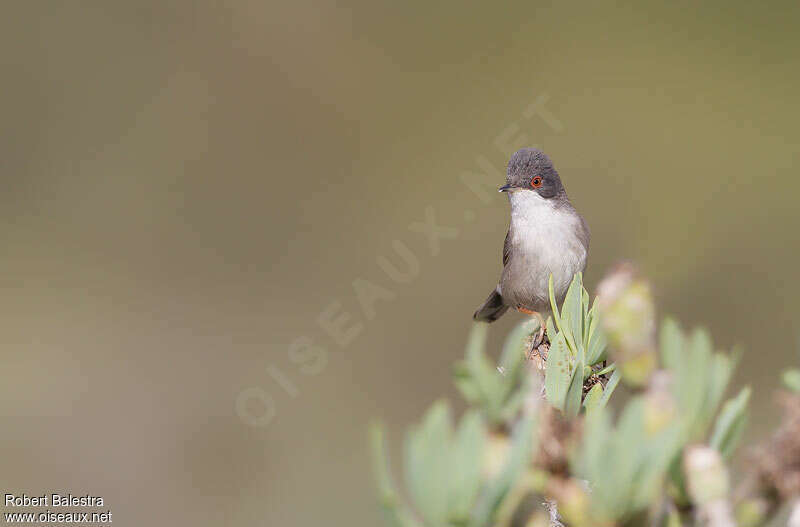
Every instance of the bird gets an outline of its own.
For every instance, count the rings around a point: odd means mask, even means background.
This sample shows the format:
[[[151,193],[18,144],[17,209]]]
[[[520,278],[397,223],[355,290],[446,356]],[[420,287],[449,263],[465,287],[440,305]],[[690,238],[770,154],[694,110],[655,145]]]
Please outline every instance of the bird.
[[[552,274],[556,302],[561,303],[575,274],[584,272],[586,266],[591,233],[584,218],[571,204],[559,175],[549,157],[538,148],[522,148],[511,156],[507,166],[506,184],[497,189],[508,196],[510,204],[510,221],[503,248],[502,262],[503,268],[498,284],[485,301],[474,313],[473,320],[491,323],[503,316],[510,307],[538,319],[540,328],[534,348],[543,340],[546,316],[550,314],[549,279]]]

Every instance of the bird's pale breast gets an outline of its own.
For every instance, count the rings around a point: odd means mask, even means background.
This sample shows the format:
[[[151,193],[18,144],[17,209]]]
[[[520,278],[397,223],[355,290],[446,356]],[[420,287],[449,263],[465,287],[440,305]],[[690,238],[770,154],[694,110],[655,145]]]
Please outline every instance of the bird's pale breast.
[[[510,196],[511,209],[510,243],[514,244],[511,256],[503,271],[500,284],[502,297],[510,306],[520,306],[537,311],[549,311],[548,279],[552,272],[556,297],[561,301],[575,273],[583,271],[586,264],[587,248],[580,235],[583,226],[579,216],[569,203],[557,203],[543,198],[534,192],[520,191]]]

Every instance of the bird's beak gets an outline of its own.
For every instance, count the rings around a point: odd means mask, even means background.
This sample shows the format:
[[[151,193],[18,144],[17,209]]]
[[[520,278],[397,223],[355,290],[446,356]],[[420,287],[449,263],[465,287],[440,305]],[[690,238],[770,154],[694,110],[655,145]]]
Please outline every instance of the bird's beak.
[[[511,191],[513,187],[511,185],[507,184],[502,186],[498,189],[498,192],[506,192]]]

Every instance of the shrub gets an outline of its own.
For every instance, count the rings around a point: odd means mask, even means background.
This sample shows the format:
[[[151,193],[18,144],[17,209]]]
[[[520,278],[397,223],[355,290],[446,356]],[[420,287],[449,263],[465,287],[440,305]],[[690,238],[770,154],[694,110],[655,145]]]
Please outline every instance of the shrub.
[[[746,526],[766,525],[782,511],[795,507],[790,522],[800,523],[800,506],[794,505],[800,495],[800,369],[784,372],[782,402],[787,418],[764,446],[742,453],[736,450],[746,424],[750,388],[742,387],[724,401],[738,354],[716,352],[708,332],[700,328],[687,333],[669,317],[657,327],[649,285],[624,265],[603,280],[593,304],[577,274],[561,306],[557,306],[551,290],[552,317],[547,321],[547,340],[532,350],[532,322],[521,323],[507,338],[497,366],[485,354],[487,325],[476,324],[469,335],[465,359],[455,366],[455,383],[470,407],[455,425],[448,403],[437,400],[419,423],[407,432],[403,458],[407,500],[398,493],[385,455],[384,429],[376,423],[370,430],[371,447],[381,502],[388,524],[398,527],[471,527],[561,525],[578,526],[681,525]],[[751,461],[734,489],[729,467],[737,453]],[[624,386],[625,399],[608,406],[618,386]]]

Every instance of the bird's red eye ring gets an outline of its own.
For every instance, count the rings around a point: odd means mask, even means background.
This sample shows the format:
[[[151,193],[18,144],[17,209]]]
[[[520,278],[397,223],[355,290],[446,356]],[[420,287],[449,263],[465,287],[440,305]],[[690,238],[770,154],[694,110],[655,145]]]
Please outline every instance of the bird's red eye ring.
[[[538,188],[542,186],[543,181],[541,176],[536,176],[532,178],[531,182],[531,186],[534,188]]]

